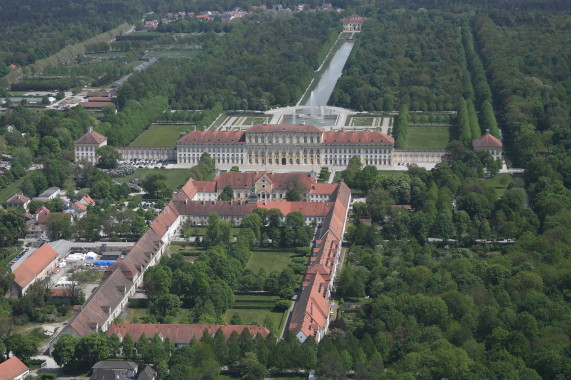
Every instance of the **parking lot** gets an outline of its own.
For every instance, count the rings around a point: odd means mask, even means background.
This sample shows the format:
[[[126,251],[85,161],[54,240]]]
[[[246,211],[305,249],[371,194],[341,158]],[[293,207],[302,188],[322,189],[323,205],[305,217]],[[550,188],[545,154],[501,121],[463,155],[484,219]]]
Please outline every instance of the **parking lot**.
[[[131,165],[137,168],[153,169],[164,169],[173,168],[177,161],[171,160],[148,160],[132,159],[125,161],[119,161],[119,165]]]

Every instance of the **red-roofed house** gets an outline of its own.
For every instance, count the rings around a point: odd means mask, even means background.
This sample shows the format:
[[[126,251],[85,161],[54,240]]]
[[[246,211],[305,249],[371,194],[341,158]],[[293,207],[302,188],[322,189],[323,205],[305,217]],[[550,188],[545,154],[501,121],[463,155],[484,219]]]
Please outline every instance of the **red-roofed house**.
[[[90,127],[88,132],[74,142],[75,161],[87,161],[93,164],[97,164],[97,157],[95,153],[96,149],[105,145],[107,145],[107,138],[104,136],[96,132]]]
[[[475,151],[480,150],[487,151],[491,154],[494,159],[501,159],[502,155],[502,148],[503,146],[501,140],[495,137],[488,132],[487,133],[478,138],[473,140],[473,147]]]
[[[302,286],[302,290],[291,316],[291,320],[289,328],[295,333],[297,338],[303,343],[308,337],[313,336],[318,343],[325,334],[328,327],[330,313],[329,298],[330,294],[328,284],[319,273],[315,273],[305,286]]]
[[[29,368],[21,361],[15,356],[14,356],[3,362],[0,365],[0,378],[3,380],[22,380],[29,375]]]
[[[30,285],[37,280],[41,280],[57,266],[59,255],[49,244],[45,243],[35,251],[19,266],[13,271],[15,278],[11,288],[11,298],[17,298],[23,296]]]

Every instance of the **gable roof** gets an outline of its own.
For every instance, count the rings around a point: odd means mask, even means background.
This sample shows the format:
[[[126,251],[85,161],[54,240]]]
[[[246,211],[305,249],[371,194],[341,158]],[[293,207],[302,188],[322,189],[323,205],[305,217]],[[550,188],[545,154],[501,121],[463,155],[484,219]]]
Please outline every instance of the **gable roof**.
[[[15,276],[14,282],[21,288],[23,288],[31,282],[47,267],[55,260],[58,258],[58,254],[49,244],[45,243],[35,251],[13,272]]]
[[[473,140],[473,145],[474,149],[502,148],[502,143],[500,140],[489,133],[487,133],[478,138]]]
[[[99,144],[107,140],[108,139],[104,136],[98,133],[93,130],[90,130],[77,140],[74,144]]]
[[[325,329],[327,326],[329,310],[329,303],[327,299],[328,295],[328,284],[319,273],[315,273],[307,285],[302,290],[299,298],[292,313],[290,328],[296,333],[302,331],[306,337],[312,336],[320,329]]]
[[[137,324],[117,323],[110,326],[106,333],[108,337],[116,333],[122,338],[129,333],[134,341],[138,341],[143,332],[147,338],[152,339],[157,333],[164,341],[167,337],[175,344],[189,344],[193,337],[200,341],[202,337],[205,329],[208,330],[208,334],[212,336],[220,329],[227,340],[235,330],[239,335],[246,327],[252,336],[256,336],[259,332],[265,338],[270,334],[269,330],[262,326],[254,325],[216,325],[194,324]]]
[[[217,183],[214,181],[193,181],[193,183],[197,191],[197,192],[204,193],[213,193],[217,191]]]
[[[92,369],[129,369],[134,370],[138,367],[136,363],[129,361],[128,361],[103,360],[105,361],[100,361],[93,365]]]
[[[313,125],[309,124],[305,125],[299,124],[258,124],[251,127],[246,130],[247,133],[258,133],[281,132],[292,132],[299,133],[297,132],[314,133],[320,133],[325,132],[323,128]]]
[[[20,204],[22,205],[30,201],[30,198],[27,197],[21,194],[14,194],[9,200],[8,198],[7,204]]]
[[[375,144],[390,145],[394,144],[394,138],[378,131],[370,131],[364,132],[360,131],[348,132],[334,131],[332,132],[324,132],[323,137],[323,144]]]
[[[0,372],[2,379],[11,380],[21,375],[30,369],[20,360],[15,356],[14,356],[3,362],[0,365]]]

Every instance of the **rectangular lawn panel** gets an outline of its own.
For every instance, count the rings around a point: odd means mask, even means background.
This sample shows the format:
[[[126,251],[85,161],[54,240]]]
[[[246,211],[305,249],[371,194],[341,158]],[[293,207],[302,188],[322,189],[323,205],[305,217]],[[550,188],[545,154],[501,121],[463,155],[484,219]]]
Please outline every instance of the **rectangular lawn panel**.
[[[160,174],[166,176],[167,180],[167,185],[170,189],[174,191],[180,189],[184,183],[188,180],[189,176],[189,169],[136,169],[135,173],[128,176],[117,178],[113,178],[121,183],[128,183],[131,179],[136,178],[144,178],[150,174]]]
[[[251,270],[257,274],[260,268],[264,268],[268,274],[275,270],[280,271],[284,269],[288,265],[292,263],[292,259],[295,255],[295,252],[266,251],[253,251],[251,256],[247,264],[246,268]]]
[[[134,147],[146,146],[157,147],[170,146],[174,147],[181,136],[181,133],[191,132],[195,128],[191,125],[165,124],[156,125],[152,125],[146,130],[141,133],[129,146],[136,146]]]
[[[252,324],[255,322],[261,325],[267,314],[271,314],[277,327],[281,324],[283,313],[273,311],[275,301],[279,300],[279,296],[255,295],[235,295],[234,300],[234,304],[232,308],[227,310],[225,314],[225,319],[228,323],[234,313],[239,313],[244,323],[245,324]]]
[[[425,126],[421,127],[413,126],[408,126],[406,142],[406,148],[411,149],[445,149],[450,139],[450,134],[449,127],[445,126]]]

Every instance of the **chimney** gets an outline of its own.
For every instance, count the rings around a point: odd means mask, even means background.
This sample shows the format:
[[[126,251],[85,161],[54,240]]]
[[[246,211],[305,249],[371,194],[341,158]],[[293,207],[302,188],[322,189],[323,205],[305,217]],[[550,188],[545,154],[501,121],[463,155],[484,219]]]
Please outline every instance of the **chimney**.
[[[216,200],[215,201],[214,199],[213,204],[216,205]]]
[[[203,201],[202,199],[202,205],[206,204],[205,203],[204,199]]]
[[[242,200],[239,200],[239,205],[242,205]]]

